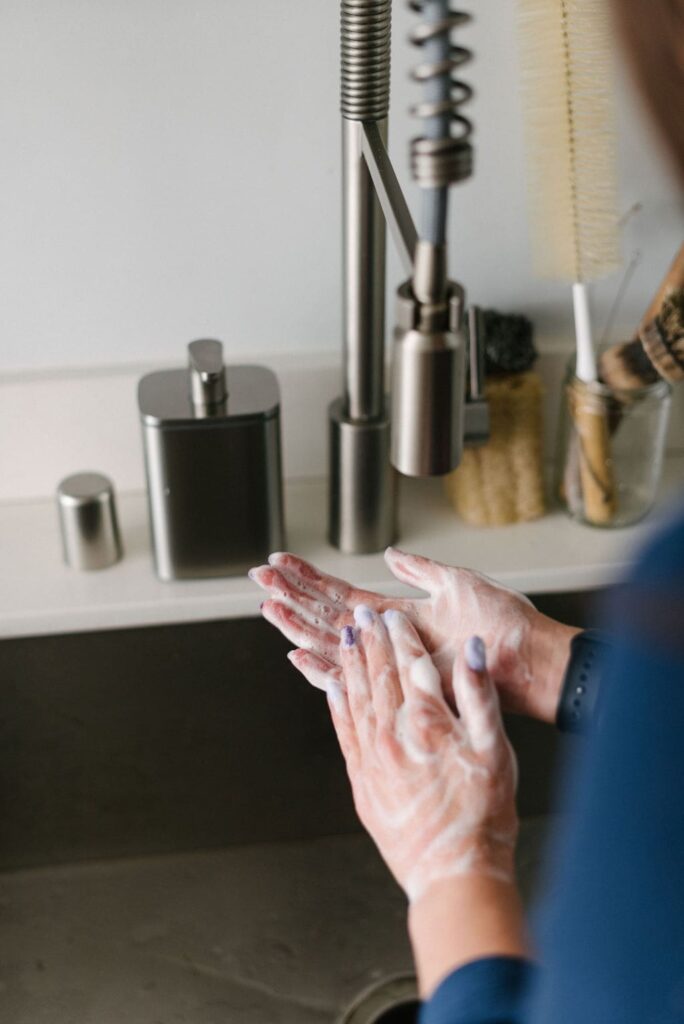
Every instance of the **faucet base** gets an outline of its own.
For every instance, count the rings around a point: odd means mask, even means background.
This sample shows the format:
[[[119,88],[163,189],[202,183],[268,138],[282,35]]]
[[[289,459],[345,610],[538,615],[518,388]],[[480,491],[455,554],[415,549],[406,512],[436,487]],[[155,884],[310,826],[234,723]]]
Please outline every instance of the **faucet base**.
[[[397,540],[397,494],[398,476],[390,463],[390,420],[387,412],[381,417],[365,421],[353,420],[345,415],[343,399],[339,398],[330,404],[329,411],[329,542],[345,554],[364,554],[382,551]]]

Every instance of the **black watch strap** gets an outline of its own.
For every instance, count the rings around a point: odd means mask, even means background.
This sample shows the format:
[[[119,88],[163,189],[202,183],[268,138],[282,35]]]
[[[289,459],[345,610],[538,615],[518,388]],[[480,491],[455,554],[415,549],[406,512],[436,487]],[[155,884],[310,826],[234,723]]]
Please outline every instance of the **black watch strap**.
[[[556,724],[561,732],[578,733],[586,732],[596,717],[596,709],[606,655],[610,647],[610,641],[607,635],[597,630],[587,630],[576,635],[570,643],[570,656],[566,670],[556,717]]]

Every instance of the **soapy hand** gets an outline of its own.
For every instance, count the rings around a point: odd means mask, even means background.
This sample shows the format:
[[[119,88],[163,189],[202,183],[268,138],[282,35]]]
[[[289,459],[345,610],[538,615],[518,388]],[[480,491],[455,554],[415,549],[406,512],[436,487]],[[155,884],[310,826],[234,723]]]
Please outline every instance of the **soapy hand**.
[[[458,718],[446,704],[439,673],[407,616],[393,609],[381,617],[363,605],[355,610],[358,627],[344,626],[340,648],[340,665],[331,670],[325,683],[333,721],[346,760],[357,812],[395,877],[413,902],[423,895],[432,884],[461,875],[480,874],[511,882],[517,823],[515,804],[516,762],[502,724],[497,694],[485,668],[485,647],[480,638],[472,638],[456,659],[451,676]],[[294,651],[289,658],[315,686],[323,682],[304,651]]]
[[[265,618],[282,631],[295,645],[309,652],[307,663],[308,672],[324,682],[333,667],[340,664],[338,636],[343,626],[351,623],[353,608],[360,603],[380,612],[393,607],[403,612],[416,627],[440,674],[445,695],[451,700],[451,673],[455,657],[468,637],[479,634],[487,644],[490,672],[506,709],[553,722],[570,641],[576,630],[556,622],[538,612],[525,596],[502,587],[477,572],[448,566],[389,547],[384,557],[395,578],[426,593],[428,597],[393,599],[359,589],[326,574],[291,553],[272,554],[268,564],[252,570],[249,576],[270,594],[262,609]]]

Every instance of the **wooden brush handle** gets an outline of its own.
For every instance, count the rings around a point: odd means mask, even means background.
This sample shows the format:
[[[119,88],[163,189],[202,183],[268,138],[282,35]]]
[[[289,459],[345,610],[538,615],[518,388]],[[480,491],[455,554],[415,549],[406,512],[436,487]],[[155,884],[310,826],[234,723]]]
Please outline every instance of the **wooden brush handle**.
[[[657,293],[643,317],[640,330],[652,322],[660,312],[664,301],[670,291],[684,287],[684,242],[676,255]]]
[[[599,399],[595,400],[593,396],[579,392],[576,387],[571,386],[568,395],[570,408],[579,443],[579,466],[585,517],[589,522],[603,526],[613,521],[617,508],[616,493],[610,457],[610,429],[606,410]]]

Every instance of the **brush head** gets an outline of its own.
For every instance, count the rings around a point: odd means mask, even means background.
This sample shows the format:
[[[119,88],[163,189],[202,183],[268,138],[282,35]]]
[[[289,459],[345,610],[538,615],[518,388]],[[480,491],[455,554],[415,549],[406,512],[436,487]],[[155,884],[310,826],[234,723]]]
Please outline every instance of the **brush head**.
[[[504,373],[521,373],[530,369],[537,358],[537,353],[534,343],[532,323],[526,316],[515,314],[503,314],[494,309],[483,310],[485,369],[487,376]]]
[[[599,375],[602,382],[617,390],[629,390],[638,389],[654,383],[660,378],[643,347],[640,339],[636,338],[631,341],[612,346],[602,353],[599,362]]]
[[[613,95],[611,75],[611,32],[606,0],[519,0],[519,27],[524,105],[526,117],[530,203],[533,214],[536,264],[541,275],[574,282],[590,282],[620,266]]]
[[[671,383],[676,383],[684,379],[684,289],[676,289],[665,300],[658,316],[640,331],[640,336],[643,347],[661,377]]]

